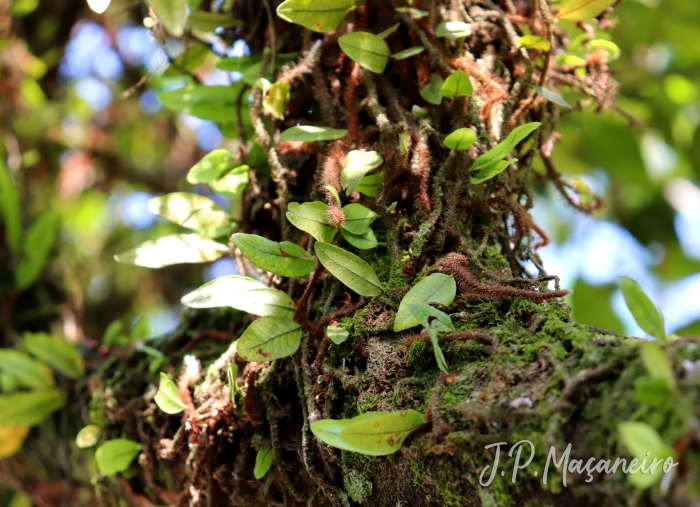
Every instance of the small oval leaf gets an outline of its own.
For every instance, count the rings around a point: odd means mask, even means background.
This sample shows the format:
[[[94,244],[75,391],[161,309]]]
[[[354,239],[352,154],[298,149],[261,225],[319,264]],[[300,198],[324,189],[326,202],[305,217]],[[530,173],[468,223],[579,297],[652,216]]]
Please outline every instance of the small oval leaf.
[[[66,397],[65,393],[56,389],[41,389],[28,392],[24,392],[0,396],[0,414],[2,414],[4,424],[20,426],[30,426],[38,424],[52,413],[60,408],[64,405]]]
[[[347,135],[347,129],[334,129],[329,127],[313,126],[294,126],[283,131],[280,135],[280,141],[294,141],[303,142],[326,141],[341,139]]]
[[[32,358],[26,353],[22,351],[13,349],[0,349],[0,371],[13,377],[25,386],[38,389],[51,387],[55,384],[53,375],[51,369],[45,364]]]
[[[370,265],[355,255],[331,244],[317,242],[314,247],[317,256],[325,268],[349,288],[361,295],[368,296],[376,296],[382,293],[383,287],[374,270]]]
[[[346,196],[354,191],[364,176],[371,171],[381,165],[384,161],[382,155],[375,151],[357,150],[352,150],[347,155],[341,172],[340,179],[342,187],[346,190]]]
[[[80,379],[85,373],[82,356],[74,346],[62,339],[56,338],[45,333],[25,333],[23,336],[23,341],[26,348],[30,353],[63,374],[72,379]]]
[[[356,248],[362,250],[368,250],[377,247],[379,244],[373,231],[370,229],[365,233],[361,235],[356,235],[342,228],[340,230],[343,237],[346,241]]]
[[[282,276],[298,278],[308,275],[314,268],[316,264],[316,259],[302,248],[292,242],[284,242],[280,243],[272,241],[257,235],[240,233],[236,233],[232,237],[233,242],[248,260],[256,266],[266,271]]]
[[[255,463],[254,472],[254,477],[259,480],[265,476],[271,467],[274,457],[272,449],[262,449],[257,452]]]
[[[406,410],[401,412],[390,413],[386,412],[369,419],[360,420],[347,425],[339,434],[341,440],[363,454],[377,456],[387,455],[395,453],[401,446],[410,433],[426,423],[423,415],[414,410]]]
[[[332,242],[338,229],[329,225],[326,215],[328,207],[325,203],[316,201],[316,202],[305,203],[301,204],[294,202],[288,204],[288,210],[286,214],[287,219],[296,227],[301,230],[307,232],[318,241],[328,243]]]
[[[342,208],[346,220],[341,224],[341,228],[345,229],[355,235],[365,235],[370,229],[371,224],[380,216],[371,210],[360,204],[356,203],[351,203]]]
[[[477,158],[472,165],[471,170],[475,171],[483,167],[494,160],[501,160],[508,156],[513,149],[531,133],[542,124],[538,122],[533,122],[522,125],[516,128],[510,133],[506,139],[490,150]]]
[[[381,38],[376,35],[366,32],[353,32],[339,37],[338,42],[342,50],[349,58],[356,62],[363,68],[375,73],[379,74],[383,73],[388,62],[391,52],[386,42]]]
[[[633,457],[641,463],[644,459],[649,464],[657,460],[663,463],[667,458],[675,458],[675,452],[672,447],[665,443],[655,429],[646,423],[629,421],[618,424],[618,428],[620,440],[628,450]],[[635,472],[628,475],[629,482],[639,488],[644,489],[650,487],[659,481],[664,472],[664,468],[658,465],[652,473],[649,466],[648,473],[643,473],[638,467]]]
[[[148,204],[148,210],[152,213],[187,228],[197,230],[213,229],[230,225],[230,217],[221,207],[208,198],[196,194],[183,192],[175,192],[152,198]]]
[[[274,360],[294,354],[299,347],[301,338],[301,326],[293,321],[277,317],[263,317],[252,323],[240,337],[237,348],[238,353],[244,360],[261,362]]]
[[[397,332],[419,325],[420,321],[410,312],[410,305],[413,303],[436,303],[448,306],[453,302],[456,295],[456,283],[453,277],[442,273],[434,273],[420,281],[409,290],[401,301],[396,315],[393,330]]]
[[[614,4],[617,0],[569,0],[562,8],[557,15],[557,17],[574,21],[583,21],[598,16],[609,7]]]
[[[443,22],[438,25],[436,32],[436,36],[441,37],[445,37],[454,40],[460,38],[468,37],[471,33],[471,26],[466,23],[458,21],[451,21],[447,22]]]
[[[116,439],[107,441],[96,450],[95,457],[98,469],[100,473],[106,476],[112,476],[123,471],[127,470],[133,460],[139,453],[142,447],[139,443],[126,439]]]
[[[398,52],[392,55],[392,59],[393,58],[397,60],[401,60],[406,59],[419,54],[423,52],[426,49],[422,46],[418,46],[416,47],[412,47]]]
[[[548,40],[542,37],[534,35],[527,35],[522,37],[518,37],[518,41],[521,47],[533,49],[538,49],[546,52],[551,49],[551,42]]]
[[[443,78],[439,75],[434,73],[430,75],[430,80],[428,84],[419,90],[420,95],[428,102],[435,105],[439,105],[441,103],[442,99],[440,92],[444,83]]]
[[[327,326],[326,333],[331,341],[337,345],[339,345],[346,341],[349,337],[349,333],[347,329],[341,327],[331,326]]]
[[[447,314],[425,303],[412,303],[408,306],[411,313],[419,322],[423,326],[427,329],[432,329],[438,332],[445,332],[454,331],[454,327],[450,318]]]
[[[176,414],[186,409],[186,405],[182,401],[175,383],[170,380],[165,373],[161,372],[160,375],[160,385],[158,391],[155,396],[154,400],[158,407],[164,412],[168,414]]]
[[[21,448],[30,429],[29,426],[4,426],[0,426],[0,460],[14,455]],[[14,507],[14,498],[9,507]],[[32,507],[32,503],[30,502],[25,505]]]
[[[491,179],[505,170],[510,165],[518,161],[518,159],[510,159],[508,160],[495,160],[482,167],[480,171],[471,178],[470,182],[473,184],[479,184]]]
[[[186,178],[188,183],[192,184],[205,183],[209,183],[221,177],[226,172],[232,168],[236,160],[226,149],[217,149],[207,154],[196,164],[189,171]]]
[[[645,293],[639,284],[630,278],[624,277],[620,277],[619,284],[628,307],[640,328],[660,340],[665,340],[666,336],[663,319],[658,309]]]
[[[452,99],[463,96],[471,96],[473,92],[472,84],[468,74],[460,70],[457,70],[446,79],[443,84],[440,91],[440,95]]]
[[[89,448],[97,444],[102,433],[101,429],[95,425],[89,425],[82,428],[79,432],[76,438],[76,444],[78,448]]]
[[[146,242],[128,251],[115,255],[115,261],[150,268],[159,268],[175,264],[186,263],[202,263],[215,260],[227,254],[228,247],[213,240],[197,234],[174,234],[151,241]]]
[[[356,8],[355,0],[286,0],[278,6],[276,11],[279,17],[289,22],[301,25],[313,31],[320,32],[330,32],[335,30],[346,14]]]
[[[472,129],[466,128],[459,128],[444,138],[444,145],[451,150],[460,151],[470,148],[476,141],[476,134]]]

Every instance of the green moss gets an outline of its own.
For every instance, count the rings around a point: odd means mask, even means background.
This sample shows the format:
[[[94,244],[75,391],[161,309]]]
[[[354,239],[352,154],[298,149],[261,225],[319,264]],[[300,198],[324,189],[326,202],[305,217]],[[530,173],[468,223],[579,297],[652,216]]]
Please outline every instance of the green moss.
[[[360,504],[361,504],[371,497],[373,486],[372,482],[368,480],[361,474],[355,470],[351,470],[344,475],[344,485],[348,495],[352,500]]]

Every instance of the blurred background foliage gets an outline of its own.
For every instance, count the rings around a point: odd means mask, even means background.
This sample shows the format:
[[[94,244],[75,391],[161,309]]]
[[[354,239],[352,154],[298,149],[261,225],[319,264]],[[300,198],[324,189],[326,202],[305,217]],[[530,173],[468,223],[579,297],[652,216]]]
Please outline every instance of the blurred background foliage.
[[[0,258],[0,295],[12,294],[12,311],[0,309],[0,317],[15,330],[51,331],[75,343],[85,342],[98,349],[111,322],[112,340],[120,324],[125,332],[145,314],[133,336],[157,336],[174,329],[179,321],[181,296],[209,279],[236,272],[236,265],[228,257],[207,265],[178,265],[155,270],[116,263],[112,256],[144,241],[177,232],[178,228],[146,211],[150,197],[182,189],[207,195],[226,208],[231,204],[202,185],[194,188],[185,181],[186,172],[207,152],[224,146],[236,154],[235,127],[170,112],[160,103],[158,92],[198,81],[208,85],[229,84],[241,76],[215,68],[216,55],[203,51],[178,59],[184,44],[151,30],[147,6],[121,0],[113,0],[105,12],[98,15],[105,0],[43,2],[36,0],[5,0],[0,6],[0,165],[18,193],[21,211],[18,239],[19,259],[45,247],[49,256],[45,267],[16,291],[13,274],[18,262]],[[561,277],[563,287],[575,290],[568,300],[578,321],[644,337],[629,314],[617,287],[617,278],[623,274],[638,280],[663,311],[668,333],[700,334],[700,3],[686,0],[623,0],[613,17],[612,39],[622,51],[611,67],[619,84],[619,111],[562,111],[561,138],[553,153],[566,177],[579,179],[605,197],[606,206],[592,217],[573,210],[548,186],[539,187],[534,219],[554,238],[541,252],[547,271]],[[232,27],[207,39],[220,56],[243,56],[250,50]],[[3,346],[11,345],[12,337],[5,336]],[[575,105],[575,95],[564,95]],[[583,32],[571,25],[573,35]]]

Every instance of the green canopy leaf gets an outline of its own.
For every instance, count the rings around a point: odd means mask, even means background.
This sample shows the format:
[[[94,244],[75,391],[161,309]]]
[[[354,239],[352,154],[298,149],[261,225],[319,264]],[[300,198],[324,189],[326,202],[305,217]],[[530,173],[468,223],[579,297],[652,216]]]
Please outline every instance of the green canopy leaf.
[[[381,165],[384,161],[383,157],[377,151],[355,150],[351,150],[347,155],[341,172],[340,179],[342,187],[346,190],[346,196],[354,191],[364,176],[371,171]]]
[[[625,299],[627,306],[634,317],[638,325],[646,332],[660,340],[665,340],[666,336],[663,319],[658,309],[645,293],[639,284],[630,278],[624,277],[620,277],[619,284]]]
[[[241,336],[239,340],[237,349],[238,353],[244,360],[261,362],[274,360],[294,354],[300,346],[301,334],[301,326],[290,320],[277,317],[262,317],[251,324]]]
[[[261,282],[248,277],[236,275],[228,275],[214,279],[182,297],[181,303],[186,306],[194,308],[210,308],[228,306],[252,314],[262,316],[273,316],[287,318],[293,316],[295,308],[293,301],[285,292],[267,286]]]
[[[338,42],[344,53],[351,59],[356,62],[363,68],[378,74],[382,74],[386,66],[391,55],[391,50],[385,41],[376,35],[366,32],[353,32],[339,37]]]
[[[182,263],[202,263],[215,260],[227,254],[229,250],[227,246],[205,237],[197,234],[174,234],[151,241],[147,241],[136,247],[120,254],[115,255],[115,261],[150,268],[159,268],[170,265]]]
[[[444,142],[443,140],[445,146],[452,150],[458,151],[465,150],[472,146],[476,141],[476,134],[471,128],[459,128],[444,138]]]
[[[156,16],[160,22],[169,33],[175,37],[181,37],[184,33],[184,28],[186,24],[187,12],[186,0],[147,0],[152,8]]]
[[[377,412],[374,417],[355,418],[340,431],[338,438],[354,451],[367,455],[378,456],[393,454],[399,449],[408,435],[413,431],[426,423],[423,415],[414,410],[407,410],[400,412]]]
[[[260,479],[265,476],[271,467],[274,457],[272,449],[262,449],[257,452],[254,469],[254,476],[256,479]]]
[[[373,268],[367,263],[355,255],[336,246],[326,243],[317,242],[314,246],[316,254],[320,261],[326,269],[348,287],[359,294],[366,296],[376,296],[382,293],[383,288]]]
[[[468,74],[458,69],[445,80],[440,90],[440,95],[452,99],[463,96],[471,96],[473,92],[472,84]]]
[[[413,303],[436,303],[448,306],[453,302],[456,295],[456,284],[453,277],[442,273],[434,273],[421,280],[409,290],[403,298],[400,304],[396,315],[393,330],[397,332],[419,325],[420,321],[410,312],[410,305]]]
[[[329,225],[326,215],[329,206],[322,202],[317,201],[313,202],[300,204],[295,202],[288,204],[287,218],[294,226],[303,231],[307,232],[318,241],[328,243],[332,242],[338,229]]]
[[[40,423],[53,412],[61,408],[65,404],[66,394],[62,391],[53,388],[49,389],[43,389],[6,395],[0,395],[0,412],[4,424],[16,426],[32,426]]]
[[[508,156],[513,149],[531,133],[542,124],[538,122],[532,122],[518,127],[513,130],[506,139],[490,150],[477,158],[472,165],[471,170],[475,171],[483,167],[494,160],[501,160]]]
[[[378,242],[374,233],[371,229],[361,235],[354,234],[343,228],[339,229],[343,237],[346,241],[356,248],[362,250],[366,250],[374,248],[378,246]]]
[[[106,476],[112,476],[116,474],[127,470],[133,460],[139,453],[142,447],[139,443],[126,439],[116,439],[107,441],[96,450],[95,457],[98,469],[100,473]]]
[[[194,11],[189,16],[187,22],[194,29],[206,32],[214,32],[216,29],[221,27],[226,28],[236,27],[241,25],[240,21],[235,19],[228,14],[224,13],[218,13],[202,11]]]
[[[26,353],[22,351],[13,349],[0,349],[0,371],[13,377],[19,381],[22,385],[33,388],[44,388],[53,387],[55,383],[51,369],[45,364],[32,358]]]
[[[313,31],[320,32],[330,32],[335,30],[346,14],[356,8],[355,0],[286,0],[277,7],[277,13],[279,17],[289,22],[301,25]]]
[[[191,168],[187,175],[187,182],[191,184],[206,183],[210,183],[220,177],[234,166],[236,159],[225,149],[217,149],[204,156],[200,161]]]
[[[440,93],[444,82],[443,78],[439,74],[432,73],[430,76],[430,80],[428,84],[419,90],[420,95],[428,102],[435,105],[439,105],[442,100]]]
[[[415,47],[411,47],[393,54],[392,57],[396,60],[403,60],[421,53],[426,49],[422,46],[417,46]]]
[[[72,379],[78,379],[84,376],[85,373],[82,356],[74,346],[62,339],[54,337],[45,333],[32,333],[26,332],[23,336],[24,347],[33,355],[45,363]]]
[[[175,383],[169,379],[166,374],[161,372],[160,375],[160,384],[159,389],[154,398],[154,400],[158,407],[164,412],[168,414],[176,414],[186,409],[186,405],[182,401]]]
[[[329,127],[313,126],[294,126],[283,131],[280,135],[280,141],[296,141],[303,142],[326,141],[341,139],[347,135],[347,129],[334,129]]]
[[[346,230],[356,235],[362,235],[368,232],[372,223],[380,216],[371,210],[360,204],[356,203],[351,203],[342,208],[346,220],[341,224],[341,228]]]
[[[617,0],[570,0],[563,6],[557,15],[557,17],[574,21],[583,21],[598,16],[614,3]]]
[[[453,40],[468,37],[471,33],[471,28],[469,24],[458,21],[441,22],[437,27],[436,34],[439,37],[446,37]]]
[[[647,465],[648,469],[655,458],[663,463],[667,458],[675,458],[675,452],[672,447],[665,443],[654,428],[643,422],[631,422],[618,423],[618,428],[620,440],[634,458],[641,462],[646,459]],[[627,476],[630,483],[641,489],[645,489],[657,483],[663,474],[663,465],[658,465],[653,473],[644,473],[637,467],[636,472]]]
[[[327,326],[326,333],[331,341],[337,345],[339,345],[346,341],[349,337],[349,333],[347,329],[341,327],[331,326]]]
[[[218,205],[209,198],[192,193],[182,192],[176,192],[155,197],[149,200],[148,210],[152,213],[184,227],[196,230],[203,230],[229,226],[231,222],[230,216]]]
[[[304,249],[293,243],[287,242],[278,243],[253,234],[236,233],[232,237],[234,243],[244,256],[256,266],[266,271],[283,276],[297,278],[309,275],[317,263],[315,257],[307,253]]]

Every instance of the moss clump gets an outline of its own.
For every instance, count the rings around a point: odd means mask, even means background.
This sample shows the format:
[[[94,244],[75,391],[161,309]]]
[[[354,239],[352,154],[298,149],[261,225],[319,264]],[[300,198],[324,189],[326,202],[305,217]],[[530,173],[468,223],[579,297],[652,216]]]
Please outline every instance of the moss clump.
[[[344,486],[349,497],[354,501],[360,504],[364,503],[371,496],[373,488],[373,484],[364,476],[355,470],[350,470],[345,474],[344,481]]]

